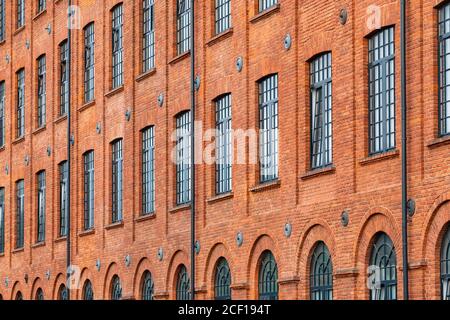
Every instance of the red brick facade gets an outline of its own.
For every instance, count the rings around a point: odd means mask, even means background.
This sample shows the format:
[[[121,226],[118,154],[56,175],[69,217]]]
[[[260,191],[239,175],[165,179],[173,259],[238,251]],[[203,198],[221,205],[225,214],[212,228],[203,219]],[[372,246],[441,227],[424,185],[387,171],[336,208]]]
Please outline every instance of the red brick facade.
[[[258,263],[262,252],[271,250],[278,264],[279,299],[309,299],[309,279],[311,252],[318,241],[324,241],[330,250],[333,266],[333,295],[335,299],[368,299],[370,294],[366,284],[370,250],[374,235],[381,231],[388,234],[395,245],[398,275],[398,298],[402,298],[402,260],[400,76],[400,1],[375,0],[371,1],[328,0],[314,1],[280,0],[278,5],[263,15],[257,15],[257,0],[232,0],[232,29],[218,38],[213,35],[213,0],[196,1],[196,73],[201,77],[196,118],[207,128],[214,127],[213,99],[231,91],[233,98],[233,127],[245,130],[258,127],[257,81],[266,75],[279,73],[279,182],[268,187],[258,187],[258,165],[234,165],[233,170],[233,194],[217,200],[214,193],[214,165],[197,165],[197,236],[202,246],[196,260],[196,286],[198,299],[214,299],[214,267],[219,257],[225,257],[230,265],[233,299],[254,299],[258,297]],[[75,0],[81,11],[81,27],[95,21],[95,102],[83,105],[83,36],[80,30],[73,30],[72,117],[74,144],[72,156],[72,263],[82,268],[81,283],[88,279],[92,282],[95,299],[109,299],[111,279],[118,274],[122,283],[122,296],[127,299],[141,299],[141,276],[148,270],[153,274],[155,299],[175,299],[176,272],[180,264],[190,266],[190,210],[175,206],[175,168],[171,160],[175,115],[190,108],[190,54],[176,57],[175,18],[175,0],[155,0],[156,68],[145,75],[141,75],[141,0],[124,0],[124,86],[111,92],[111,32],[110,11],[120,0]],[[0,44],[0,80],[6,80],[6,144],[0,151],[0,187],[5,187],[5,253],[0,256],[0,293],[4,299],[14,299],[19,290],[25,299],[34,299],[37,288],[42,288],[46,299],[56,299],[60,284],[65,281],[66,239],[58,239],[58,164],[67,159],[66,140],[67,118],[59,118],[58,46],[67,37],[66,18],[67,0],[47,0],[47,11],[36,16],[37,1],[26,0],[26,26],[16,31],[14,1],[6,1],[6,40]],[[415,199],[417,211],[409,223],[410,290],[412,299],[440,299],[440,247],[450,216],[450,139],[438,138],[438,77],[437,6],[445,1],[431,0],[408,0],[407,17],[408,145],[409,197]],[[370,4],[381,8],[381,26],[395,26],[396,68],[396,125],[397,149],[381,156],[369,157],[368,151],[368,47]],[[310,172],[309,155],[310,150],[309,61],[318,53],[332,51],[334,167],[321,172]],[[150,125],[155,125],[156,161],[156,213],[148,218],[140,219],[140,130]],[[124,222],[111,226],[111,141],[123,137],[124,155]],[[95,230],[83,234],[83,153],[95,150]],[[36,131],[36,59],[44,52],[47,58],[47,126]],[[37,201],[36,172],[47,171],[46,242],[35,246]],[[15,181],[25,180],[25,245],[23,250],[14,250]],[[25,67],[25,138],[15,141],[16,71]],[[347,209],[350,219],[347,228],[341,224],[341,213]],[[339,15],[345,7],[349,20],[342,25]],[[243,57],[243,69],[239,73],[235,66],[237,57]],[[292,224],[292,235],[286,238],[284,231],[285,223]],[[283,42],[288,33],[293,40],[288,51]],[[243,233],[243,246],[236,245],[237,232]],[[161,92],[164,96],[163,107],[158,106],[157,99]],[[161,262],[156,253],[163,247],[164,256]],[[82,298],[79,290],[72,292],[72,298]],[[130,121],[125,118],[126,110],[132,111]],[[128,267],[125,261],[127,255],[132,259]]]

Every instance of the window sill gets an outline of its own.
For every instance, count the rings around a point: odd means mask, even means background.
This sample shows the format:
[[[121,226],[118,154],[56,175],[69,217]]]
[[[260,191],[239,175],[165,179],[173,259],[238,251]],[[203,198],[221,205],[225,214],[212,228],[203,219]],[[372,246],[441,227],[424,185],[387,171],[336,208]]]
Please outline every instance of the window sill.
[[[373,155],[366,158],[360,161],[360,165],[364,166],[367,165],[378,162],[382,161],[399,157],[400,153],[398,149],[393,150],[382,153]]]
[[[25,251],[24,247],[20,248],[18,248],[13,250],[12,253],[15,254],[21,253]]]
[[[46,14],[47,13],[47,9],[43,9],[43,10],[39,12],[34,16],[32,20],[34,21],[38,19],[40,17]]]
[[[279,3],[257,14],[252,18],[250,19],[250,23],[255,23],[266,18],[267,18],[275,13],[280,11],[280,5]]]
[[[437,148],[441,146],[442,146],[450,144],[450,135],[446,135],[438,138],[428,143],[428,148],[432,149]]]
[[[95,100],[90,100],[92,101],[87,102],[78,109],[78,112],[82,112],[86,110],[95,105]]]
[[[142,222],[155,219],[156,218],[156,214],[154,213],[148,213],[150,214],[142,215],[140,216],[135,219],[135,222],[139,223]]]
[[[227,193],[226,193],[214,196],[214,197],[207,199],[207,203],[209,204],[213,204],[224,201],[231,199],[234,197],[234,193],[233,192],[229,192]]]
[[[116,88],[111,90],[104,95],[106,96],[104,97],[109,98],[119,93],[124,91],[124,85],[122,85]]]
[[[259,184],[255,186],[250,189],[251,192],[256,193],[262,192],[278,188],[282,187],[281,186],[281,182],[278,178],[277,180],[267,182]]]
[[[314,169],[307,172],[300,177],[302,181],[303,180],[305,181],[308,180],[313,179],[317,177],[327,175],[331,175],[335,173],[336,171],[336,167],[333,165],[328,166],[323,168]]]
[[[39,242],[32,245],[33,250],[34,249],[42,247],[45,247],[46,244],[45,241],[41,241],[43,242]]]
[[[124,227],[124,222],[122,221],[121,221],[114,223],[110,224],[105,227],[106,230],[110,230],[122,228]]]
[[[178,212],[185,211],[191,208],[191,204],[189,203],[187,204],[181,205],[174,207],[169,210],[170,211],[168,212],[173,214]]]
[[[232,36],[233,32],[233,28],[230,28],[212,37],[206,44],[207,46],[211,46],[215,44]]]
[[[173,65],[185,59],[190,56],[190,50],[186,51],[186,52],[179,55],[175,57],[171,60],[169,61],[169,65]]]
[[[24,135],[20,137],[19,137],[12,141],[12,144],[15,145],[19,144],[25,141],[25,137]]]
[[[54,120],[54,123],[57,124],[62,122],[66,120],[67,118],[67,114],[65,114],[58,117],[58,118]]]
[[[79,233],[78,235],[81,239],[81,237],[86,237],[92,235],[96,234],[95,233],[95,229],[91,229],[89,230],[85,230]]]
[[[59,237],[55,239],[55,243],[58,243],[67,241],[67,236],[59,236]]]
[[[34,135],[36,135],[40,133],[41,132],[45,131],[46,129],[46,125],[44,125],[36,129],[31,133]]]
[[[22,26],[18,28],[14,31],[13,36],[15,36],[22,32],[25,28],[25,25]]]
[[[156,68],[153,68],[137,76],[135,80],[136,82],[140,82],[155,74],[156,74]]]

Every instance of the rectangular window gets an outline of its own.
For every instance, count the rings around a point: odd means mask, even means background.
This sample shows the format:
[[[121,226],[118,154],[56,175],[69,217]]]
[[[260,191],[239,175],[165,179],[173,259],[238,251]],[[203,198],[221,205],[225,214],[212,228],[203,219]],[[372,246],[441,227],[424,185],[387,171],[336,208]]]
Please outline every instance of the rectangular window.
[[[332,164],[332,102],[332,57],[331,53],[326,53],[316,58],[311,62],[310,67],[311,104],[311,135],[310,139],[311,143],[311,168],[314,169],[325,167]]]
[[[38,58],[38,71],[37,73],[38,79],[37,102],[37,124],[39,128],[44,126],[46,122],[46,57],[47,56],[43,55]]]
[[[17,119],[16,137],[19,138],[23,137],[25,133],[25,72],[23,68],[16,73],[17,81]]]
[[[450,135],[450,4],[447,4],[439,9],[439,136]]]
[[[147,72],[155,67],[155,43],[154,20],[154,0],[143,0],[143,72]]]
[[[68,44],[67,40],[63,42],[59,46],[60,52],[60,111],[59,115],[61,116],[67,114],[69,103],[69,94],[68,63],[68,55],[69,51]]]
[[[232,136],[232,118],[231,97],[230,93],[219,98],[215,101],[216,107],[216,186],[216,194],[224,194],[232,191],[232,155],[233,149]]]
[[[219,34],[231,28],[231,0],[215,0],[215,30],[216,34]]]
[[[25,25],[25,0],[17,0],[17,23],[16,25],[17,29],[20,28]]]
[[[123,193],[122,195],[123,187],[123,141],[124,140],[120,139],[112,143],[112,223],[116,223],[122,221],[123,211]]]
[[[394,28],[391,27],[378,32],[369,39],[369,150],[370,154],[375,154],[385,152],[394,149],[396,145],[395,128],[395,57]]]
[[[274,6],[278,3],[278,0],[259,0],[259,12],[262,12]]]
[[[113,9],[112,14],[112,88],[114,89],[122,86],[123,82],[123,9],[122,5],[118,5]]]
[[[94,100],[94,93],[95,69],[95,34],[94,23],[90,23],[84,30],[84,64],[84,102],[86,103]]]
[[[154,131],[154,127],[150,127],[142,131],[142,214],[145,215],[149,214],[154,213],[155,209],[155,150]]]
[[[62,237],[67,236],[67,208],[68,202],[67,204],[68,199],[67,195],[68,189],[68,162],[64,160],[59,166],[60,185],[59,192],[60,199],[59,208],[59,221],[60,225],[59,232],[59,236]]]
[[[5,190],[4,188],[0,188],[0,254],[3,254],[5,250],[5,203],[4,205],[5,197]]]
[[[39,13],[45,10],[46,8],[46,0],[38,0],[38,4],[37,11]]]
[[[25,206],[24,197],[24,180],[20,180],[16,182],[16,218],[15,241],[15,249],[20,249],[24,247],[24,209],[25,211],[24,204]]]
[[[90,151],[84,154],[84,230],[90,230],[94,228],[94,189],[95,182],[94,177],[94,151]]]
[[[37,242],[40,243],[45,241],[45,222],[46,200],[46,175],[45,171],[42,171],[37,174],[37,211],[38,209],[37,216]]]
[[[262,183],[278,179],[278,75],[276,74],[265,78],[259,82],[259,125],[260,127],[259,140],[260,174],[260,181]]]
[[[178,56],[190,50],[190,28],[192,20],[190,2],[189,0],[177,0],[177,50]]]
[[[5,144],[5,83],[4,81],[0,81],[0,147],[3,147]]]
[[[176,123],[176,199],[177,205],[181,205],[189,203],[191,200],[191,114],[189,110],[177,116]]]
[[[5,18],[6,12],[5,1],[7,0],[0,0],[0,42],[4,41],[5,39],[6,27],[6,23]]]

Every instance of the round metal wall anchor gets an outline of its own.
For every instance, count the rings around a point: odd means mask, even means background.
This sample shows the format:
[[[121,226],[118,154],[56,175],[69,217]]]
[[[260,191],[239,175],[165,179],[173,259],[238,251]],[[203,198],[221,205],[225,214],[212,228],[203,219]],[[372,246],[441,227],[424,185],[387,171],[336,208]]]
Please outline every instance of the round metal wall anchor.
[[[101,123],[99,122],[97,122],[96,129],[97,134],[101,134]]]
[[[287,34],[284,39],[284,47],[287,51],[288,50],[290,49],[292,44],[292,40],[290,34]]]
[[[347,227],[349,224],[349,213],[346,209],[341,215],[341,222],[342,226]]]
[[[292,234],[292,225],[290,223],[286,223],[284,227],[284,235],[287,237],[285,238],[290,238]]]
[[[200,253],[201,245],[200,247],[200,242],[198,239],[195,243],[195,253],[198,255]]]
[[[45,29],[49,35],[50,34],[51,34],[52,29],[51,28],[51,24],[49,23]]]
[[[125,258],[125,263],[126,267],[130,267],[131,263],[131,256],[129,255],[128,254]]]
[[[411,217],[411,218],[415,215],[416,209],[416,203],[414,199],[409,199],[407,203],[407,209],[409,217]]]
[[[342,8],[344,9],[341,9],[339,16],[339,18],[341,25],[345,25],[347,23],[348,19],[348,12],[346,8]]]
[[[97,259],[96,262],[95,266],[96,266],[97,271],[100,271],[101,267],[101,263],[100,259]]]
[[[75,139],[73,133],[70,138],[70,142],[73,147],[75,143]]]
[[[162,247],[161,246],[158,250],[157,255],[159,261],[162,261],[164,257],[164,252]]]
[[[157,99],[157,104],[158,102],[159,107],[162,107],[164,103],[164,94],[162,93],[160,93]]]
[[[9,278],[7,277],[5,277],[4,283],[6,288],[8,288],[9,284]]]
[[[26,48],[29,49],[30,49],[30,41],[27,39],[25,43]]]
[[[24,159],[24,162],[26,166],[28,166],[30,162],[30,160],[28,155],[26,155]]]
[[[10,62],[10,55],[7,54],[5,57],[5,59],[8,65]]]
[[[9,175],[9,166],[7,163],[5,166],[5,174],[8,175]]]
[[[128,109],[125,113],[125,115],[126,121],[130,121],[131,117],[131,111],[129,110]]]
[[[241,247],[243,245],[244,237],[243,239],[243,234],[242,232],[238,232],[237,237],[236,235],[236,240],[238,247]]]
[[[50,280],[51,273],[50,270],[47,270],[45,274],[45,278],[48,280]]]
[[[238,57],[236,60],[236,68],[238,72],[241,72],[243,68],[243,64],[244,62],[242,57]]]
[[[52,151],[52,150],[50,146],[48,146],[47,149],[47,156],[49,156],[50,158]]]
[[[197,75],[194,81],[194,86],[196,91],[198,91],[200,87],[201,81],[200,77],[201,76]]]

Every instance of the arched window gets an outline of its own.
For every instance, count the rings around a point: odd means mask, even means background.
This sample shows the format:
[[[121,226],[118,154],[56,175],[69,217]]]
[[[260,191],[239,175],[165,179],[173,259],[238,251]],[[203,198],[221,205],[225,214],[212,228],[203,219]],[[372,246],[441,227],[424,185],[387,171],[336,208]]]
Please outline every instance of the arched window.
[[[58,300],[68,300],[68,292],[66,286],[63,284],[61,284],[58,291]]]
[[[310,270],[310,290],[311,300],[333,300],[333,270],[331,258],[329,251],[327,247],[324,242],[319,242],[316,246],[312,256]]]
[[[21,292],[19,291],[18,291],[15,297],[15,300],[23,300],[23,296]]]
[[[112,280],[111,287],[111,300],[120,300],[122,296],[122,290],[121,286],[120,279],[117,275],[115,275]]]
[[[397,300],[397,265],[395,249],[392,240],[384,233],[380,233],[374,237],[375,239],[372,250],[370,262],[370,271],[371,287],[370,296],[371,300]]]
[[[36,294],[35,299],[39,301],[43,301],[44,299],[44,294],[42,289],[40,288],[38,288],[36,292]]]
[[[142,285],[142,300],[153,300],[154,289],[154,285],[151,273],[149,271],[145,271],[143,276]]]
[[[450,300],[450,226],[445,235],[442,243],[441,256],[441,284],[442,288],[441,291],[443,300]]]
[[[231,300],[231,291],[230,287],[231,283],[231,275],[229,265],[225,258],[220,258],[216,265],[215,276],[215,300]]]
[[[178,270],[177,277],[176,298],[176,300],[190,300],[190,282],[189,275],[188,275],[186,267],[183,265],[181,265]]]
[[[90,280],[86,280],[83,289],[83,300],[94,300],[94,294],[91,281]]]
[[[278,300],[278,271],[277,264],[273,255],[270,251],[265,251],[262,255],[260,260],[259,269],[259,300]]]

